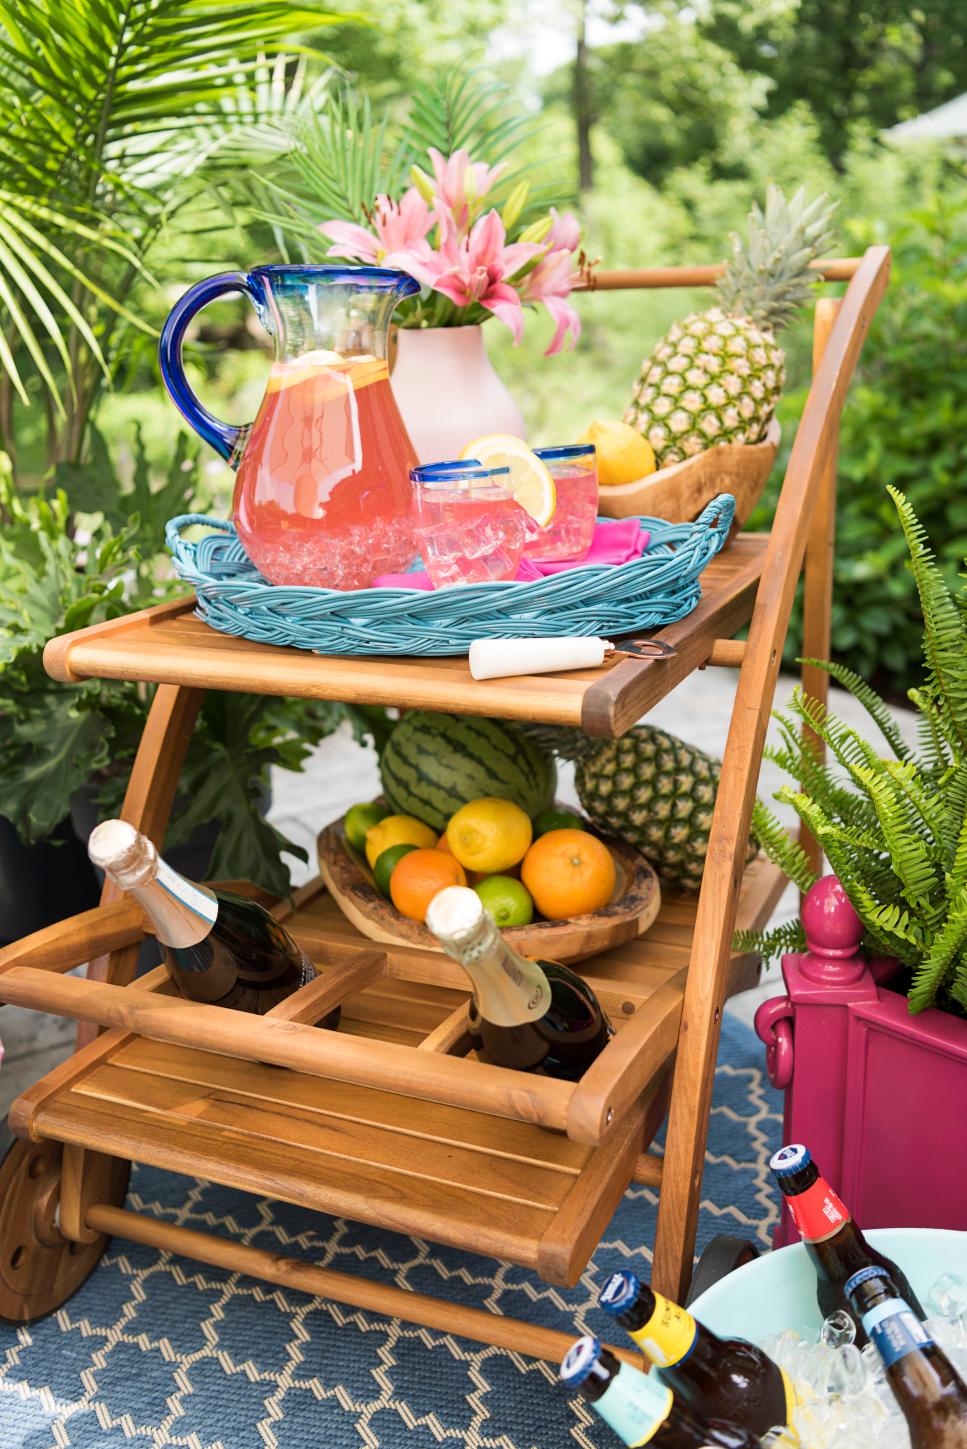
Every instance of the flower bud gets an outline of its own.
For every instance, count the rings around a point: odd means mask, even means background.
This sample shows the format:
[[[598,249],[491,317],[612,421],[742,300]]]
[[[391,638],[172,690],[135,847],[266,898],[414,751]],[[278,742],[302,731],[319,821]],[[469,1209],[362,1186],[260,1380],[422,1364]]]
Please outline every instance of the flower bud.
[[[553,220],[549,215],[534,222],[523,231],[518,239],[519,242],[539,244],[546,239],[553,226]]]
[[[410,167],[410,176],[412,183],[424,200],[429,204],[435,199],[435,184],[432,178],[415,164]]]
[[[514,188],[501,211],[501,218],[507,231],[515,225],[523,211],[529,194],[530,184],[527,180],[522,180]]]

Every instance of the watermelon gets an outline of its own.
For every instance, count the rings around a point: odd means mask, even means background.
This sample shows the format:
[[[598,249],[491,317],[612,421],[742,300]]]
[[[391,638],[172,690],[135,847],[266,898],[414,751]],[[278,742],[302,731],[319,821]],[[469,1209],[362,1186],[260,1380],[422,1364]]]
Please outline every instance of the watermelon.
[[[395,812],[414,816],[441,832],[453,814],[466,803],[485,795],[514,801],[531,817],[547,807],[553,799],[557,780],[555,763],[542,747],[502,721],[417,710],[406,714],[394,727],[379,763],[384,796]]]

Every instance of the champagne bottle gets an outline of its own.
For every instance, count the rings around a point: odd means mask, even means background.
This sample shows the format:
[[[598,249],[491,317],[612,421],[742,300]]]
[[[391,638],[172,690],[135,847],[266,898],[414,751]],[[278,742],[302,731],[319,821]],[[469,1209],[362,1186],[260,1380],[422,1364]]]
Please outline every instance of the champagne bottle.
[[[704,1418],[679,1400],[657,1374],[645,1374],[630,1364],[621,1361],[595,1338],[588,1336],[577,1340],[565,1356],[559,1374],[567,1387],[577,1388],[623,1443],[629,1446],[651,1445],[653,1449],[759,1449],[759,1440],[748,1430],[730,1421]]]
[[[480,1045],[480,1054],[494,1064],[577,1081],[607,1043],[614,1032],[592,989],[575,973],[559,963],[526,959],[511,949],[475,892],[465,887],[446,887],[432,899],[425,922],[445,951],[461,964],[472,982],[471,1035]]]
[[[790,1424],[797,1401],[797,1393],[785,1372],[757,1346],[741,1338],[723,1339],[695,1319],[683,1308],[663,1297],[627,1270],[613,1273],[599,1295],[599,1305],[612,1315],[659,1370],[662,1380],[672,1388],[677,1398],[703,1414],[725,1417],[761,1436],[776,1426]]]
[[[884,1268],[876,1264],[860,1270],[845,1282],[845,1292],[884,1363],[887,1378],[908,1425],[912,1449],[967,1449],[967,1386],[941,1349],[932,1341]]]
[[[98,825],[89,836],[88,851],[92,862],[123,890],[131,894],[151,919],[169,973],[184,997],[261,1015],[316,977],[313,965],[288,933],[260,904],[244,897],[191,882],[161,859],[152,841],[122,820],[108,820]],[[320,1025],[334,1028],[339,1022],[338,1007]]]
[[[817,1271],[817,1300],[825,1318],[842,1308],[853,1317],[857,1330],[856,1344],[861,1347],[868,1341],[860,1316],[855,1313],[844,1290],[845,1282],[860,1269],[874,1265],[884,1268],[898,1285],[902,1297],[911,1304],[921,1321],[927,1316],[899,1266],[877,1251],[866,1239],[846,1207],[821,1175],[807,1148],[800,1144],[790,1144],[780,1149],[770,1160],[770,1165],[809,1255]]]

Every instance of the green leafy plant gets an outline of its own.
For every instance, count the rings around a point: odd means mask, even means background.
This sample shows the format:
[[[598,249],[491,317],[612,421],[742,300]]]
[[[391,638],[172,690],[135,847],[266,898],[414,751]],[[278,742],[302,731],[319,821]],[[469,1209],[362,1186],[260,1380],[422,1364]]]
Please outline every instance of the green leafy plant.
[[[820,666],[858,699],[880,732],[875,745],[816,701],[796,691],[789,714],[777,714],[782,742],[765,753],[797,782],[778,791],[776,798],[792,806],[817,840],[865,926],[867,947],[879,955],[894,957],[911,971],[910,1012],[936,1005],[967,1014],[967,614],[967,587],[955,598],[929,548],[925,532],[908,500],[892,486],[888,491],[898,513],[922,612],[923,682],[908,695],[917,712],[919,748],[908,747],[882,698],[857,675],[838,663]],[[769,808],[759,801],[752,824],[766,854],[804,891],[817,879],[807,859]],[[806,945],[799,923],[767,934],[738,933],[737,947],[772,955]],[[805,724],[825,743],[830,759],[821,762],[800,728]]]
[[[264,53],[301,26],[316,28],[342,19],[316,4],[293,5],[284,0],[97,0],[0,1],[0,308],[0,444],[14,456],[16,400],[25,405],[38,390],[48,397],[48,461],[80,459],[88,420],[103,388],[121,366],[133,329],[150,329],[127,300],[134,281],[148,276],[149,255],[159,236],[175,227],[179,213],[199,188],[189,183],[199,160],[210,153],[221,134],[257,117],[238,97],[251,94]],[[158,166],[158,153],[176,145],[175,164]]]
[[[167,477],[153,488],[142,445],[135,439],[134,487],[126,490],[110,469],[106,453],[96,459],[97,475],[73,474],[77,499],[58,489],[49,497],[17,495],[8,460],[0,454],[0,504],[8,520],[0,535],[0,813],[14,823],[27,843],[45,839],[68,814],[77,791],[91,790],[101,815],[118,813],[152,693],[133,683],[94,679],[72,687],[50,680],[43,667],[42,652],[49,637],[112,618],[184,589],[176,580],[157,579],[155,567],[142,550],[157,548],[158,516],[171,513],[168,491],[177,485],[179,505],[191,496],[198,463],[181,445]],[[314,745],[348,719],[358,737],[382,742],[387,728],[383,712],[318,701],[283,701],[268,696],[207,693],[191,741],[167,844],[179,844],[199,825],[214,822],[220,828],[210,869],[213,878],[246,878],[281,896],[288,890],[289,876],[280,852],[306,856],[262,817],[270,766],[300,770]],[[76,500],[82,501],[89,527],[72,530]]]

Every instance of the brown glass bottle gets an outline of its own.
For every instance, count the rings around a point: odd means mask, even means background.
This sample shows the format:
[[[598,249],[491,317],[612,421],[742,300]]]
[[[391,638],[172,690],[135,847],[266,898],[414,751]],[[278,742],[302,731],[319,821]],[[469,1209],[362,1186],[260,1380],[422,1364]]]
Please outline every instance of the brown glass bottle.
[[[474,989],[468,1016],[471,1043],[484,1060],[516,1070],[537,1071],[568,1080],[578,1080],[608,1043],[614,1030],[590,986],[566,966],[545,960],[533,961],[518,954],[508,944],[475,892],[463,887],[447,887],[435,896],[427,912],[426,924],[445,951],[463,967]]]
[[[727,1418],[759,1435],[790,1422],[796,1403],[796,1393],[786,1373],[759,1348],[744,1339],[723,1339],[695,1319],[684,1309],[663,1297],[628,1271],[613,1274],[600,1293],[599,1306],[611,1313],[658,1369],[663,1380],[672,1388],[677,1398],[703,1414]]]
[[[885,1269],[872,1265],[853,1275],[844,1286],[856,1314],[861,1317],[867,1334],[876,1347],[884,1363],[886,1376],[908,1425],[912,1449],[967,1449],[967,1386],[940,1348],[931,1340]]]
[[[151,919],[168,972],[184,996],[215,1005],[262,1014],[315,978],[315,968],[289,934],[260,904],[247,898],[194,883],[177,873],[160,858],[152,842],[126,822],[111,819],[94,828],[88,843],[90,858],[118,885],[133,896]],[[339,1025],[339,1007],[319,1024],[333,1028]]]
[[[649,1445],[653,1449],[759,1449],[759,1439],[746,1429],[730,1421],[705,1418],[677,1399],[671,1389],[655,1374],[646,1374],[619,1358],[596,1339],[589,1336],[575,1342],[564,1358],[560,1373],[565,1386],[578,1390],[624,1443],[629,1446]]]
[[[822,1177],[807,1148],[800,1144],[790,1144],[780,1149],[770,1160],[770,1165],[817,1273],[817,1300],[825,1318],[840,1308],[849,1313],[857,1327],[856,1343],[861,1347],[867,1342],[866,1334],[844,1291],[845,1281],[862,1268],[876,1266],[886,1269],[899,1288],[901,1295],[922,1321],[926,1316],[905,1275],[898,1265],[870,1245],[844,1205]]]

